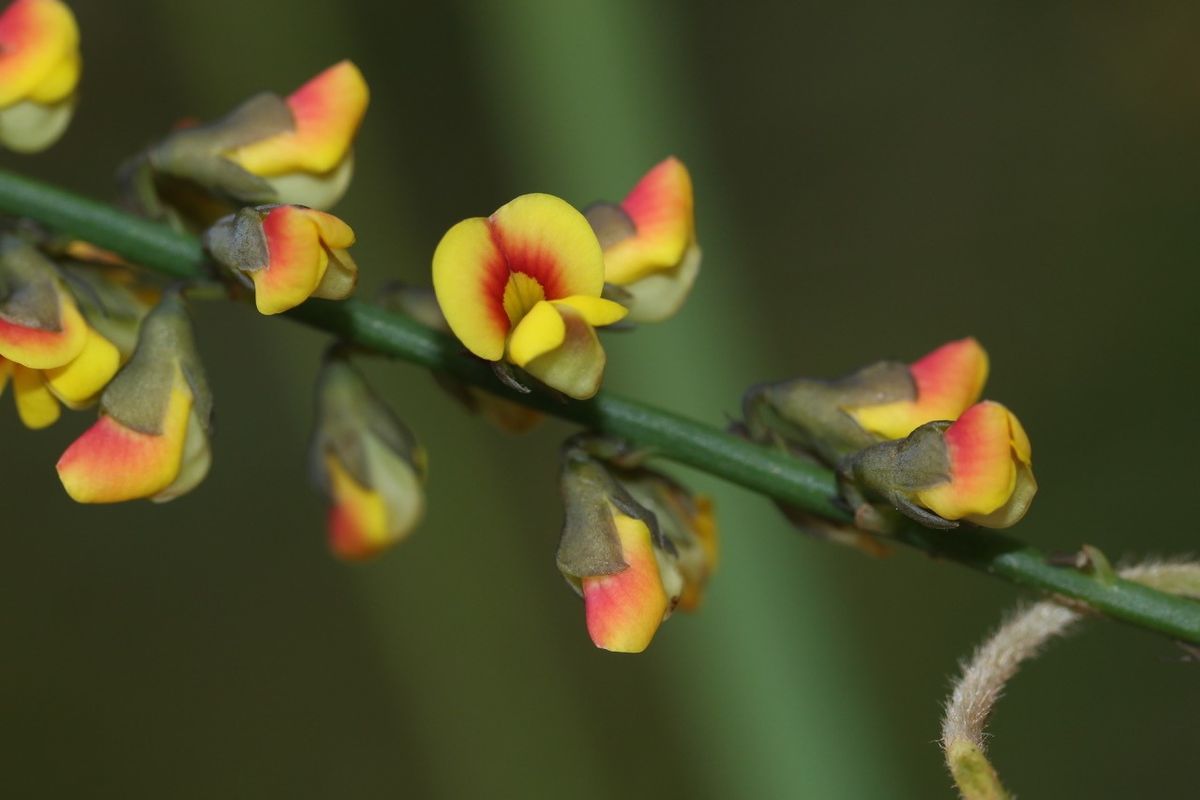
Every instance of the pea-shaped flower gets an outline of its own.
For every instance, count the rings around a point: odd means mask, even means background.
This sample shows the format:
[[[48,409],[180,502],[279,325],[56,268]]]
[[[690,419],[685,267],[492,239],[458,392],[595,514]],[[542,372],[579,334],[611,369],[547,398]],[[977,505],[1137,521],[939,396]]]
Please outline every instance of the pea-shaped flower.
[[[76,409],[90,405],[116,372],[120,361],[119,349],[88,323],[56,267],[32,246],[11,235],[2,235],[0,239],[0,393],[11,377],[19,417],[28,428],[37,429],[52,425],[60,416],[59,402]]]
[[[330,214],[299,206],[263,206],[243,209],[218,221],[204,234],[204,244],[217,262],[254,282],[256,307],[262,314],[276,314],[293,308],[309,298],[344,299],[352,293],[357,281],[357,266],[347,250],[355,241],[354,232],[347,224]]]
[[[1004,405],[988,400],[970,407],[957,420],[926,423],[904,439],[882,442],[853,455],[843,467],[843,478],[867,495],[879,496],[907,515],[928,526],[945,528],[954,527],[959,519],[985,527],[1006,528],[1023,518],[1038,488],[1032,471],[1030,440],[1017,418]],[[861,502],[851,497],[851,505],[861,506]]]
[[[650,170],[619,204],[598,203],[586,208],[585,214],[600,240],[604,253],[606,282],[619,287],[628,300],[622,299],[629,309],[629,321],[641,323],[658,322],[676,313],[686,299],[699,273],[701,254],[695,235],[693,188],[688,169],[676,157],[669,157]]]
[[[135,353],[100,396],[100,419],[66,449],[56,467],[67,494],[80,503],[109,503],[144,498],[163,503],[195,488],[206,477],[211,461],[212,403],[204,371],[197,355],[187,311],[177,291],[169,291],[142,323]]]
[[[574,450],[565,453],[560,485],[567,515],[557,556],[558,568],[570,585],[583,597],[588,632],[595,646],[615,652],[641,653],[650,643],[662,622],[669,616],[684,590],[684,578],[676,563],[675,547],[663,536],[654,513],[639,504],[626,489],[616,482],[602,464]]]
[[[362,74],[351,61],[343,61],[322,72],[285,99],[268,92],[253,97],[224,118],[213,123],[179,129],[151,149],[145,159],[158,178],[182,180],[235,204],[284,203],[328,209],[344,195],[354,171],[352,146],[369,101],[369,92]],[[178,187],[160,185],[156,187],[137,186],[143,206],[152,200],[145,193],[171,192]]]
[[[881,440],[902,438],[926,422],[954,419],[979,398],[988,374],[988,355],[974,338],[966,338],[945,344],[910,365],[892,361],[878,362],[835,380],[801,378],[754,387],[745,395],[744,408],[747,426],[754,438],[763,441],[770,438],[770,432],[832,464],[845,456]]]
[[[625,307],[601,297],[604,284],[604,262],[599,242],[581,213],[559,198],[544,194],[527,194],[510,201],[488,218],[470,218],[455,225],[443,236],[433,256],[433,282],[438,303],[453,334],[475,355],[495,363],[506,359],[550,387],[574,398],[586,399],[598,392],[605,365],[605,354],[593,327],[612,324],[625,316]]]
[[[423,515],[427,455],[410,430],[404,426],[370,388],[360,373],[339,355],[328,356],[317,381],[317,417],[311,444],[311,461],[315,481],[331,502],[328,520],[329,544],[335,555],[355,561],[371,557],[409,536]]]
[[[36,152],[51,146],[67,128],[74,111],[75,93],[81,70],[78,30],[74,16],[66,4],[57,0],[15,0],[0,15],[0,144],[18,152]]]

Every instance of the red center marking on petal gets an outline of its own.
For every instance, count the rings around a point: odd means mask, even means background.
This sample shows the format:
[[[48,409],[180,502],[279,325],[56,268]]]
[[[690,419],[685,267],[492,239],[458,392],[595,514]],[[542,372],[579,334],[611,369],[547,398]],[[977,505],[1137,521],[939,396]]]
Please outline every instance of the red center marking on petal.
[[[0,340],[5,340],[17,346],[34,346],[39,345],[50,346],[63,336],[63,331],[49,331],[32,328],[5,320],[0,318]]]

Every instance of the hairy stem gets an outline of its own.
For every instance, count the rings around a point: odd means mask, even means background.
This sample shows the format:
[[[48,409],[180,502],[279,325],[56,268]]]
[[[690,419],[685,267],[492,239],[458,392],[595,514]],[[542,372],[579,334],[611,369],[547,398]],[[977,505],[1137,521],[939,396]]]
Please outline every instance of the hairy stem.
[[[659,456],[687,465],[833,521],[845,522],[851,519],[838,502],[836,478],[830,471],[732,436],[719,429],[606,391],[587,401],[563,402],[543,394],[519,394],[501,385],[487,364],[469,356],[454,340],[404,317],[355,300],[336,303],[314,299],[287,314],[290,318],[324,330],[358,346],[453,375],[459,379],[588,428],[653,448]],[[953,561],[993,576],[1084,603],[1110,617],[1192,643],[1200,643],[1200,604],[1126,580],[1104,581],[1077,569],[1051,565],[1040,551],[1010,536],[984,531],[934,532],[913,525],[903,528],[895,538],[936,558]],[[206,275],[206,258],[198,239],[63,190],[0,170],[0,211],[31,218],[51,228],[111,250],[140,265],[181,279]]]
[[[1052,638],[1069,634],[1082,615],[1079,611],[1051,602],[1040,602],[1016,612],[1000,625],[962,666],[961,674],[946,705],[941,739],[947,765],[964,800],[1001,800],[1008,797],[985,753],[985,727],[997,700],[1022,663],[1037,656]],[[1119,570],[1121,578],[1174,594],[1200,600],[1200,562],[1149,562]]]

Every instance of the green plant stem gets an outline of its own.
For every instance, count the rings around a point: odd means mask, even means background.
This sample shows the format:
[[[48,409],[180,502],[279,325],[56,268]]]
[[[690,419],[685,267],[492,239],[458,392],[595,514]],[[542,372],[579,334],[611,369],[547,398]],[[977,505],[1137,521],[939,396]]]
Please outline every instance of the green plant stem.
[[[590,400],[565,402],[543,393],[520,394],[502,385],[487,364],[468,355],[457,342],[406,317],[354,300],[337,303],[313,300],[287,314],[290,318],[326,331],[360,347],[437,370],[558,417],[652,448],[660,456],[695,468],[836,522],[849,522],[849,516],[838,502],[835,476],[830,471],[732,436],[717,428],[605,391]],[[1038,550],[1010,536],[986,531],[936,532],[910,524],[899,531],[894,538],[933,557],[948,560],[997,577],[1084,604],[1110,617],[1194,644],[1200,644],[1200,603],[1171,595],[1123,579],[1105,581],[1078,569],[1053,565]],[[197,278],[207,275],[207,260],[198,239],[49,185],[0,170],[0,211],[33,219],[47,226],[113,251],[138,264],[178,278]]]

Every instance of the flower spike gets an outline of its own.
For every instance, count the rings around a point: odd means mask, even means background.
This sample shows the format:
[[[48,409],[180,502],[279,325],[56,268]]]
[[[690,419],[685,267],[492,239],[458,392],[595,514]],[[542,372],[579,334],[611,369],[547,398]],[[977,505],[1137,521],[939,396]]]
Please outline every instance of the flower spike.
[[[329,546],[335,555],[348,561],[371,558],[407,537],[419,522],[424,510],[424,482],[427,470],[427,458],[423,447],[370,388],[360,373],[340,353],[328,355],[317,381],[317,418],[311,444],[311,458],[314,480],[331,502],[328,521]]]
[[[0,143],[14,151],[30,153],[45,149],[58,140],[66,129],[74,112],[76,87],[81,69],[78,28],[73,14],[67,5],[59,0],[15,0],[0,15]]]
[[[494,362],[507,360],[552,388],[577,399],[588,399],[599,390],[606,358],[593,328],[618,322],[627,312],[620,304],[601,298],[604,282],[604,260],[599,244],[583,215],[561,199],[545,194],[528,194],[512,200],[487,218],[472,218],[454,225],[441,240],[433,256],[433,283],[439,305],[453,334],[475,355]]]
[[[142,498],[163,502],[179,496],[196,487],[206,475],[211,462],[212,404],[202,366],[196,353],[187,311],[178,291],[169,291],[142,324],[138,344],[131,360],[122,368],[100,397],[100,419],[65,451],[56,467],[67,494],[80,503],[110,503]]]
[[[953,528],[959,519],[989,528],[1004,528],[1016,524],[1025,515],[1038,488],[1032,472],[1030,440],[1014,414],[997,402],[985,401],[972,406],[955,421],[928,422],[904,439],[875,444],[849,458],[842,467],[843,493],[861,519],[868,510],[865,494],[877,495],[907,515],[933,528]]]
[[[628,297],[629,320],[636,323],[659,322],[676,313],[690,292],[700,269],[701,252],[695,238],[692,182],[686,167],[676,157],[669,157],[650,170],[619,204],[598,203],[586,208],[585,214],[604,248],[605,281],[620,288],[622,298]]]
[[[255,208],[245,208],[218,221],[205,233],[204,244],[216,261],[231,270],[249,277],[254,283],[257,309],[264,314],[275,314],[291,309],[309,298],[344,299],[352,293],[357,281],[357,266],[347,250],[356,241],[353,230],[338,218],[326,213],[298,206],[263,206]]]

